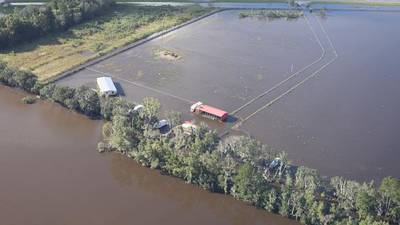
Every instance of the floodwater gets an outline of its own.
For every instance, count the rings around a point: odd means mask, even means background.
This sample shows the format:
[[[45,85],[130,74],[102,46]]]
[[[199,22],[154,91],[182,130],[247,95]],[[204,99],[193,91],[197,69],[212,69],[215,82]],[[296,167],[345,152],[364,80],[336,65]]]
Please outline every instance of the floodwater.
[[[78,86],[84,84],[94,86],[94,77],[111,74],[129,100],[137,101],[146,96],[152,96],[160,99],[165,108],[187,112],[192,102],[200,101],[233,112],[264,92],[268,93],[235,113],[236,118],[246,120],[238,129],[279,150],[285,150],[294,163],[316,168],[324,175],[334,176],[338,175],[359,180],[379,179],[389,175],[399,177],[400,165],[396,160],[400,154],[399,125],[400,106],[398,102],[400,81],[398,60],[400,56],[400,30],[398,24],[400,13],[391,12],[331,11],[324,15],[306,13],[306,17],[288,21],[281,19],[269,21],[250,18],[239,19],[238,11],[224,11],[106,60],[61,81],[65,85]],[[159,49],[166,49],[177,53],[183,58],[174,61],[157,58],[154,53]],[[230,129],[234,122],[225,125],[210,123],[213,128]],[[186,113],[187,118],[193,117]],[[286,80],[283,84],[275,86]]]
[[[400,67],[399,63],[400,54],[399,50],[400,30],[397,22],[400,18],[400,13],[368,13],[362,12],[352,13],[336,12],[331,14],[322,23],[330,37],[339,55],[337,60],[320,73],[318,77],[307,82],[290,95],[250,119],[242,128],[275,147],[287,150],[291,159],[302,165],[309,165],[320,170],[324,174],[335,176],[340,175],[360,180],[377,179],[390,175],[400,177],[400,165],[397,160],[400,154],[400,141],[398,137],[400,124],[400,105],[398,99],[400,99]],[[259,126],[260,120],[266,126]]]
[[[33,105],[24,105],[19,101],[23,95],[11,89],[0,86],[0,216],[1,224],[14,225],[43,225],[64,224],[68,225],[143,224],[195,224],[245,225],[252,224],[293,225],[297,223],[252,207],[223,195],[206,192],[172,177],[164,176],[155,171],[139,166],[133,161],[118,154],[99,154],[96,150],[97,143],[100,139],[101,122],[93,121],[48,102],[39,102]]]
[[[105,74],[113,76],[114,80],[122,86],[123,93],[129,100],[138,101],[147,96],[153,96],[159,98],[165,108],[170,108],[184,112],[188,112],[191,104],[198,101],[232,110],[246,102],[249,97],[257,95],[260,91],[287,77],[289,73],[303,67],[320,56],[320,50],[313,36],[312,31],[304,19],[290,21],[278,20],[270,22],[247,19],[239,19],[237,11],[226,11],[212,16],[147,43],[137,48],[134,48],[60,81],[62,85],[78,86],[83,84],[95,87],[95,78]],[[161,49],[172,50],[181,56],[181,60],[171,61],[157,58],[155,52]],[[135,84],[144,85],[150,88],[144,88]]]

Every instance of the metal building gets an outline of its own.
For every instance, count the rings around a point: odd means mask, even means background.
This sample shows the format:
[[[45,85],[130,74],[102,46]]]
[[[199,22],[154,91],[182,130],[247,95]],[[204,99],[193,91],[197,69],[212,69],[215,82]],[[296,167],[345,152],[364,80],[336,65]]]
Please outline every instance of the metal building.
[[[117,90],[115,86],[113,81],[112,81],[111,77],[101,77],[97,78],[97,85],[99,89],[100,94],[103,95],[110,96],[115,95],[117,94]]]

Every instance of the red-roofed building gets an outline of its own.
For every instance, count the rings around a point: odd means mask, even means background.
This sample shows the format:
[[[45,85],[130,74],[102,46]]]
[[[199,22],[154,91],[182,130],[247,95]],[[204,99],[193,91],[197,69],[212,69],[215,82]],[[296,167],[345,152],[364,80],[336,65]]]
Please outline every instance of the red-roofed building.
[[[214,120],[224,121],[227,119],[228,115],[228,113],[224,111],[217,108],[206,105],[201,102],[197,102],[191,106],[191,112],[196,113],[204,117]]]

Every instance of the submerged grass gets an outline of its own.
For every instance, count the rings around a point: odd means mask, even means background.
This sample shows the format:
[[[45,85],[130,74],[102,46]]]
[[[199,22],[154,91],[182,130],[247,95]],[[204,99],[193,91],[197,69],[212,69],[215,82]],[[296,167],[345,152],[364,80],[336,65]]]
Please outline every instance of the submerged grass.
[[[239,13],[239,18],[254,17],[254,18],[263,19],[276,19],[281,18],[290,19],[294,19],[303,16],[304,12],[297,10],[253,10],[249,11],[243,11]]]
[[[178,7],[162,6],[158,7],[127,5],[116,5],[109,13],[74,27],[64,32],[50,35],[32,42],[21,45],[19,47],[0,53],[0,58],[11,66],[17,68],[31,71],[38,75],[40,80],[44,80],[66,71],[76,66],[112,51],[112,50],[146,37],[156,32],[166,29],[184,22],[212,10],[196,6],[186,7]]]

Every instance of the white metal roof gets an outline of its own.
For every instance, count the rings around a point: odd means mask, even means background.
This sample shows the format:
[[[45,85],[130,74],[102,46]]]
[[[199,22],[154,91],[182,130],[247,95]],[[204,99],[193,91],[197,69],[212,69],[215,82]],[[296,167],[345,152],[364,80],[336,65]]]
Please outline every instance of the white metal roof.
[[[100,92],[104,93],[108,92],[117,93],[117,90],[111,78],[112,77],[100,77],[98,78],[97,79],[97,83],[100,90]]]

